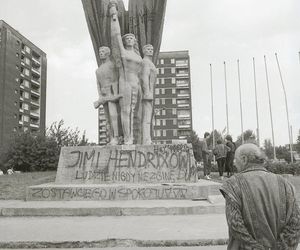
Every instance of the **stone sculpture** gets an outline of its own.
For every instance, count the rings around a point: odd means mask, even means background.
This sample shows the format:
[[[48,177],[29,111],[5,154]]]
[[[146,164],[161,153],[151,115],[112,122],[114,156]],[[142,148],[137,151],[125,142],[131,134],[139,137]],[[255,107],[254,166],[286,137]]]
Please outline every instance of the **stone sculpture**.
[[[118,122],[117,101],[122,97],[118,93],[118,85],[117,70],[114,64],[110,58],[110,49],[104,46],[99,48],[99,55],[102,63],[98,69],[96,70],[97,86],[99,97],[98,101],[94,102],[95,109],[97,108],[102,104],[104,108],[106,119],[110,126],[110,130],[108,134],[110,135],[110,140],[109,144],[114,145],[118,144],[119,131],[118,133]]]
[[[157,69],[152,61],[153,53],[153,46],[150,44],[148,44],[143,47],[143,52],[144,56],[142,64],[141,76],[142,100],[142,144],[152,144],[151,137],[151,123],[153,112],[153,99],[154,85],[156,81],[157,75]]]
[[[136,108],[138,100],[138,95],[140,87],[139,84],[139,73],[141,69],[142,63],[142,59],[140,55],[136,53],[134,48],[136,43],[136,39],[134,34],[125,34],[122,38],[121,36],[120,25],[117,16],[117,8],[115,3],[112,3],[110,8],[111,22],[111,32],[112,40],[117,41],[118,51],[120,51],[120,55],[122,62],[118,68],[119,76],[119,88],[120,92],[123,97],[120,101],[121,117],[121,121],[123,132],[124,140],[124,144],[129,145],[133,144],[133,123],[134,115]]]
[[[153,86],[156,76],[156,70],[154,65],[156,61],[160,47],[166,3],[166,0],[129,0],[129,10],[125,11],[123,0],[82,0],[90,33],[95,51],[100,47],[104,46],[110,48],[111,52],[110,65],[116,69],[112,74],[111,83],[115,88],[111,88],[112,92],[105,95],[99,91],[99,100],[94,104],[96,108],[101,104],[105,103],[109,116],[112,133],[111,144],[115,143],[114,137],[123,135],[124,140],[124,144],[130,145],[135,143],[140,144],[151,144],[151,124],[153,104]],[[99,53],[95,53],[99,66],[102,61]],[[121,118],[121,125],[119,128],[117,121],[116,114]],[[116,123],[112,122],[111,115],[113,116]],[[143,60],[140,55],[145,53]],[[145,44],[152,44],[153,46],[147,45]],[[103,74],[108,76],[108,73]]]

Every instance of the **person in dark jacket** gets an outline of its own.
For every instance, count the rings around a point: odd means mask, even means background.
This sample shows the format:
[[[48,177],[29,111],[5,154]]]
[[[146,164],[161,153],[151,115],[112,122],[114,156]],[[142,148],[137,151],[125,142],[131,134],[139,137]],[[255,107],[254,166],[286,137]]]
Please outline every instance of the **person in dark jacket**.
[[[227,172],[227,177],[228,177],[232,176],[234,171],[233,166],[235,151],[236,147],[232,140],[232,137],[229,135],[228,134],[225,138],[226,146],[231,149],[227,152],[226,158],[225,169]]]
[[[217,144],[213,151],[213,153],[215,156],[217,162],[219,174],[221,181],[223,178],[223,174],[225,166],[226,158],[227,154],[230,150],[230,148],[223,144],[221,139],[218,139],[217,142]]]
[[[207,141],[211,133],[205,132],[203,141],[202,142],[201,150],[203,162],[204,172],[204,178],[209,179],[207,180],[211,179],[210,177],[211,165],[211,161],[209,156],[211,151],[209,150],[207,145]]]

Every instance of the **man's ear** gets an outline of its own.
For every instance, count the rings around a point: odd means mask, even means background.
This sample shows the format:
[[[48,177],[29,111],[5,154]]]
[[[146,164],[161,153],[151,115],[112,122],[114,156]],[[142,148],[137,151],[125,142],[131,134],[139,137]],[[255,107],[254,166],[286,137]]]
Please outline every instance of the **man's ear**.
[[[242,161],[244,164],[245,166],[248,162],[248,157],[244,155],[242,157]]]

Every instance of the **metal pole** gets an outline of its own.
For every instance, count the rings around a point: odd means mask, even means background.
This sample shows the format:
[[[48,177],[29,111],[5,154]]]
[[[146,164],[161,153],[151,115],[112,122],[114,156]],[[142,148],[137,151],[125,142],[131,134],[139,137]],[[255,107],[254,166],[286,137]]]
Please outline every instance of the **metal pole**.
[[[276,60],[280,76],[282,87],[284,93],[285,101],[286,114],[287,118],[288,131],[290,147],[291,161],[293,164],[292,144],[291,139],[291,137],[290,125],[289,118],[288,105],[286,92],[285,87],[283,80],[282,73],[281,74],[281,69],[280,67],[278,57],[276,52],[275,54]]]
[[[227,86],[227,80],[226,67],[226,63],[224,60],[224,72],[225,86],[225,90],[226,106],[226,112],[227,128],[227,134],[231,133],[229,131],[229,122],[228,107],[228,101]]]
[[[255,95],[256,112],[257,128],[257,139],[258,145],[260,148],[260,134],[259,123],[258,110],[257,93],[257,87],[256,76],[255,63],[255,59],[253,56],[253,65],[254,79]]]
[[[212,66],[210,63],[210,72],[211,88],[211,103],[212,119],[212,129],[213,133],[212,131],[213,135],[213,148],[215,148],[215,142],[214,127],[214,107],[213,92],[213,85],[212,70]]]
[[[243,122],[243,118],[242,103],[241,88],[240,73],[239,60],[237,60],[238,74],[239,91],[240,109],[241,125],[241,134],[242,144],[244,144],[244,137]]]
[[[269,85],[268,73],[266,60],[266,56],[264,55],[265,70],[266,76],[266,80],[268,93],[269,105],[270,115],[271,125],[272,137],[273,147],[274,157],[274,161],[276,158],[276,152],[275,145],[274,134],[273,123],[272,110],[271,101]]]
[[[291,143],[291,152],[293,152],[293,135],[292,124],[290,127],[290,131],[291,135],[290,133]],[[293,153],[291,156],[291,163],[295,162],[293,160]]]

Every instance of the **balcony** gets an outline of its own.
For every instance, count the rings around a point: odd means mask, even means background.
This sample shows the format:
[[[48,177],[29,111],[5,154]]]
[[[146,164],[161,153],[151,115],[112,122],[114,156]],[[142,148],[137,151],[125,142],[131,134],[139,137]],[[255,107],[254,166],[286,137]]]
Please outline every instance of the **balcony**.
[[[39,124],[34,123],[30,123],[30,127],[35,128],[39,128]]]
[[[40,86],[40,83],[37,81],[33,79],[31,79],[31,82],[39,86]]]
[[[36,118],[39,118],[40,116],[41,115],[37,112],[32,111],[31,110],[30,115]]]
[[[23,125],[23,121],[21,120],[19,120],[19,124],[22,125]]]
[[[36,75],[40,76],[40,71],[36,69],[33,68],[31,69],[33,73],[38,74]]]
[[[178,128],[181,129],[190,129],[191,127],[191,125],[189,124],[178,124]]]
[[[176,62],[176,67],[188,68],[186,67],[188,67],[188,63],[186,62]]]
[[[20,113],[23,113],[24,111],[21,107],[19,110]]]
[[[40,93],[39,92],[32,89],[31,88],[31,93],[37,96],[40,96]]]
[[[37,101],[31,100],[30,103],[35,106],[38,107],[40,106],[39,102]]]
[[[175,85],[177,86],[175,87],[180,88],[189,88],[189,84],[187,83],[179,83]]]
[[[179,77],[187,77],[190,75],[187,73],[176,73],[176,76]]]
[[[178,137],[180,138],[178,139],[187,139],[187,136],[183,135]]]
[[[178,117],[178,119],[190,119],[190,114],[179,114]]]
[[[32,60],[39,65],[40,65],[40,61],[34,57],[32,57]]]
[[[99,136],[99,138],[104,139],[107,137],[106,134],[107,133],[101,133]]]
[[[25,66],[25,64],[22,60],[21,63],[21,65]]]
[[[190,98],[189,93],[178,93],[177,96],[179,98]]]
[[[177,104],[177,107],[180,108],[189,108],[190,107],[189,103],[185,104]]]

